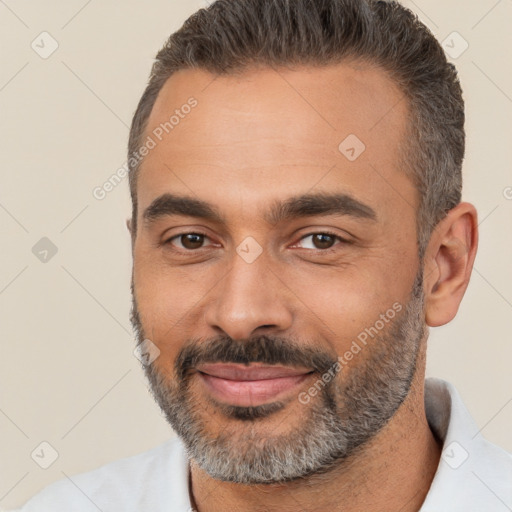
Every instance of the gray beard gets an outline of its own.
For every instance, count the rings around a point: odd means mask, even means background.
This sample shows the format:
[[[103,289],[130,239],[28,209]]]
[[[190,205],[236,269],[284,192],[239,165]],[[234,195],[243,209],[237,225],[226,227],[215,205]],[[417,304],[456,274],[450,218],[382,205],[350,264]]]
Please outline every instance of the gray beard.
[[[207,342],[191,340],[180,350],[173,370],[159,369],[155,363],[144,366],[152,394],[172,427],[184,444],[189,457],[215,480],[247,484],[266,484],[283,483],[333,470],[366,445],[393,416],[408,395],[415,374],[420,345],[426,333],[423,310],[422,272],[416,276],[410,300],[399,314],[360,351],[364,354],[361,364],[351,366],[344,376],[344,369],[320,389],[317,395],[306,405],[296,428],[286,434],[274,435],[266,429],[264,436],[257,427],[264,419],[285,408],[286,404],[278,402],[252,407],[231,406],[211,401],[204,403],[194,402],[189,386],[195,365],[206,362],[261,363],[292,365],[314,368],[319,379],[338,361],[323,351],[293,344],[288,339],[271,336],[262,336],[239,343],[223,335]],[[214,437],[207,427],[212,420],[207,411],[213,408],[232,419],[232,425]],[[138,343],[144,342],[145,337],[136,302],[132,283],[132,308],[131,319]]]

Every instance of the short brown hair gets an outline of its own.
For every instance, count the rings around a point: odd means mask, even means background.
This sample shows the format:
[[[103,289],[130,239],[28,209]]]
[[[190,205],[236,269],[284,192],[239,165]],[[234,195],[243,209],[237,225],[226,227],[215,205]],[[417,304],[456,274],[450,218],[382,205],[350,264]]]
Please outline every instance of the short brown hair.
[[[186,20],[182,27],[171,36],[157,55],[152,68],[148,85],[142,96],[132,121],[128,152],[133,155],[141,144],[149,116],[159,92],[166,81],[175,72],[182,69],[199,68],[219,75],[240,72],[254,64],[276,67],[303,65],[319,66],[337,63],[346,59],[358,59],[378,65],[395,81],[409,102],[410,116],[401,165],[409,175],[419,191],[420,205],[416,214],[419,251],[421,258],[434,227],[461,199],[462,180],[461,171],[465,144],[464,121],[464,103],[455,67],[448,62],[438,41],[411,11],[396,2],[369,0],[218,0],[206,9],[201,9]],[[133,207],[132,224],[136,231],[137,203],[136,185],[139,162],[129,166],[130,189]]]

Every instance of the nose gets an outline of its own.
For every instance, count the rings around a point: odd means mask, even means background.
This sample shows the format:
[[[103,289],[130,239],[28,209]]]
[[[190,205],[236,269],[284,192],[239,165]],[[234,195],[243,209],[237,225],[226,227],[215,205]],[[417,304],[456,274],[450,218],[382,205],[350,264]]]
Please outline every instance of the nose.
[[[293,295],[267,264],[263,255],[251,263],[247,262],[235,253],[231,268],[213,290],[204,317],[209,327],[217,331],[221,330],[233,339],[238,340],[249,339],[259,329],[272,329],[277,332],[290,328],[293,318],[291,299]]]

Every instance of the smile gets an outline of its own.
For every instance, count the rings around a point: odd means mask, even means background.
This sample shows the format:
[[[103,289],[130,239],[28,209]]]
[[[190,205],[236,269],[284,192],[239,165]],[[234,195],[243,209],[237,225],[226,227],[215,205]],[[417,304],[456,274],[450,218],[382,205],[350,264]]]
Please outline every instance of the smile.
[[[218,400],[234,405],[243,406],[255,406],[260,405],[268,401],[283,398],[298,388],[302,383],[313,371],[309,369],[301,369],[279,366],[249,366],[230,364],[210,364],[197,367],[200,377],[207,391]]]

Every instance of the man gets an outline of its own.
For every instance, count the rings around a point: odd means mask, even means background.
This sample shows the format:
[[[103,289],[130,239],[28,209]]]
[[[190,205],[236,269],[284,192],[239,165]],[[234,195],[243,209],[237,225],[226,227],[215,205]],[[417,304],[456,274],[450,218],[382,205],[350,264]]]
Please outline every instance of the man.
[[[179,438],[147,452],[53,485],[28,502],[22,511],[307,511],[506,511],[512,508],[512,456],[483,439],[453,386],[438,379],[425,379],[427,328],[446,324],[455,316],[469,281],[477,247],[477,216],[473,205],[461,202],[461,168],[464,151],[464,109],[457,73],[430,32],[400,4],[365,0],[220,0],[191,17],[160,51],[132,123],[129,145],[130,184],[132,197],[133,301],[132,319],[152,392]]]

